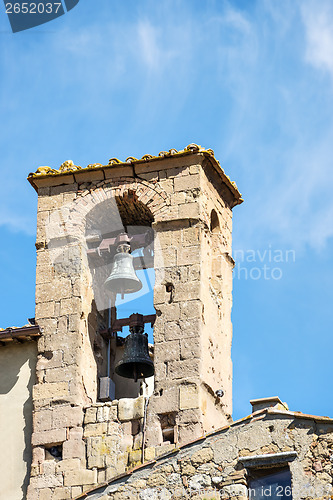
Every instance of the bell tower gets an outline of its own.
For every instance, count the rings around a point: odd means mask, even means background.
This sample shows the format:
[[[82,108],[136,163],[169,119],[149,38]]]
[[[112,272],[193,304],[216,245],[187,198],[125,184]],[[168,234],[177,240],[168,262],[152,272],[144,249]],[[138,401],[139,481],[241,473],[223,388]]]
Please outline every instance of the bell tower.
[[[183,444],[224,425],[230,420],[232,409],[231,317],[233,260],[231,254],[232,208],[243,201],[240,193],[224,172],[212,151],[192,144],[183,150],[162,152],[157,156],[146,155],[140,159],[129,157],[124,163],[113,157],[107,165],[92,164],[82,168],[67,161],[57,170],[42,166],[27,178],[38,193],[37,231],[36,322],[44,333],[38,342],[37,383],[34,387],[34,428],[33,433],[34,463],[41,463],[40,456],[59,453],[63,459],[83,461],[88,458],[83,441],[83,418],[91,406],[103,401],[112,407],[114,401],[141,397],[144,401],[144,417],[140,425],[144,425],[143,447],[148,448],[169,444]],[[141,300],[151,301],[151,311],[131,309],[130,296],[141,289],[143,272],[154,290]],[[96,484],[101,465],[88,469],[83,484]],[[150,391],[143,392],[142,376],[150,376],[153,370],[154,380],[150,379]],[[125,300],[128,314],[120,316],[116,300]],[[145,369],[140,371],[140,362],[133,359],[142,348]],[[153,328],[153,342],[148,343],[144,331],[151,324]],[[119,333],[128,326],[131,332],[124,342]]]

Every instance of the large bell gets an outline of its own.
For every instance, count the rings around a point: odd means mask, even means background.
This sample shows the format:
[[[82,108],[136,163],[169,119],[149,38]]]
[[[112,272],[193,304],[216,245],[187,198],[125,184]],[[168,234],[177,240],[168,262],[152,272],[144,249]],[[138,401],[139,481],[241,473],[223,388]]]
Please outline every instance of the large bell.
[[[118,246],[116,254],[114,258],[112,270],[104,285],[107,290],[114,293],[119,293],[123,296],[124,294],[137,292],[142,288],[142,284],[140,280],[136,275],[133,264],[133,257],[130,253],[130,244],[124,243]]]
[[[154,366],[152,361],[150,358],[148,348],[148,336],[144,333],[144,327],[142,321],[142,315],[134,314],[129,318],[133,321],[130,324],[130,335],[128,335],[125,342],[123,358],[118,362],[115,368],[115,372],[122,377],[134,379],[135,383],[139,379],[150,377],[154,374]]]

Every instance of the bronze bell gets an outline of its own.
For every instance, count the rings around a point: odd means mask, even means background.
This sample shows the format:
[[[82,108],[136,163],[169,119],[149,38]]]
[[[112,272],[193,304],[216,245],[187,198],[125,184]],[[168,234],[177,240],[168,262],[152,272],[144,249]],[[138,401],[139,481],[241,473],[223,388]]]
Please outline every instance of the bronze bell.
[[[125,341],[123,358],[118,362],[115,368],[115,372],[122,377],[134,379],[135,383],[139,379],[150,377],[154,374],[154,365],[149,355],[148,346],[148,336],[144,331],[143,316],[139,314],[132,314],[130,317],[130,335],[128,335]]]
[[[107,290],[114,293],[120,293],[123,299],[124,294],[137,292],[142,288],[142,284],[140,280],[136,275],[133,263],[133,257],[130,253],[130,245],[126,242],[118,245],[116,254],[114,258],[112,270],[104,285]]]

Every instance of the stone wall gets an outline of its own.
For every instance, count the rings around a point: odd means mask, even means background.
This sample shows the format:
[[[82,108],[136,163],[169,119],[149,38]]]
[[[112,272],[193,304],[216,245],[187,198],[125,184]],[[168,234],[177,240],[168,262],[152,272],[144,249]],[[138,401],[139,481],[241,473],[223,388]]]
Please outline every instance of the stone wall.
[[[60,448],[60,456],[56,457],[51,454],[51,444],[46,447],[38,445],[45,441],[45,435],[40,438],[41,443],[37,441],[38,433],[34,435],[34,450],[31,477],[30,489],[34,491],[32,497],[41,500],[56,500],[73,498],[84,491],[111,479],[125,471],[152,459],[175,448],[175,445],[165,445],[143,449],[143,444],[145,428],[145,406],[146,400],[143,396],[136,398],[126,398],[106,403],[97,403],[87,408],[82,412],[70,406],[61,406],[57,412],[49,410],[48,419],[43,413],[44,427],[49,427],[47,440],[55,446],[61,441],[58,428],[66,426],[66,438]],[[35,420],[40,416],[35,414]]]
[[[107,343],[100,333],[107,323],[103,311],[109,306],[108,298],[102,292],[107,269],[97,270],[91,266],[87,253],[87,233],[93,229],[122,231],[123,225],[117,203],[139,215],[142,209],[143,224],[153,220],[156,281],[154,291],[156,318],[154,333],[155,388],[147,409],[147,425],[144,439],[146,448],[180,445],[228,422],[231,411],[231,384],[232,376],[230,355],[231,337],[231,217],[232,195],[204,154],[193,154],[135,165],[109,166],[88,171],[80,170],[63,175],[33,179],[39,193],[37,223],[36,320],[44,333],[38,342],[37,383],[34,388],[34,430],[32,440],[35,461],[28,495],[35,498],[40,488],[60,487],[65,471],[60,470],[55,481],[50,462],[44,472],[45,451],[54,446],[61,447],[67,460],[73,460],[71,467],[79,460],[84,460],[82,442],[84,410],[98,401],[98,377],[106,375]],[[78,484],[64,487],[93,485],[102,472],[91,468]],[[222,388],[226,394],[224,398],[216,397],[215,391]],[[212,213],[218,218],[217,226],[212,227]]]
[[[134,471],[127,476],[114,481],[96,491],[93,491],[86,497],[91,500],[130,500],[179,499],[192,498],[197,500],[212,499],[248,500],[248,485],[249,457],[253,457],[253,464],[256,456],[263,456],[267,463],[274,463],[271,470],[279,464],[290,468],[292,480],[292,500],[320,499],[329,499],[333,493],[332,485],[333,475],[333,422],[327,419],[316,419],[297,417],[290,412],[276,413],[268,411],[240,421],[210,436],[176,450],[172,453]]]

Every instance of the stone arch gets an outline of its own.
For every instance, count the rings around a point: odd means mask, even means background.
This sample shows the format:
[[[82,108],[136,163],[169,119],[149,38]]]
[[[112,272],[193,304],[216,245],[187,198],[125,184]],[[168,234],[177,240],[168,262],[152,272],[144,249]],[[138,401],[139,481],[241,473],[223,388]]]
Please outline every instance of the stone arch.
[[[78,211],[82,213],[83,210],[86,214],[93,208],[102,201],[109,199],[126,196],[135,193],[137,200],[146,206],[151,212],[155,219],[165,212],[170,204],[170,200],[166,193],[156,184],[152,184],[144,180],[125,177],[120,180],[109,181],[105,181],[103,185],[100,185],[93,190],[84,192],[81,197],[77,199]]]
[[[90,190],[87,189],[78,194],[77,198],[71,202],[52,212],[46,228],[46,244],[49,250],[50,258],[54,265],[57,272],[75,275],[80,275],[83,269],[89,267],[86,252],[87,247],[86,234],[86,222],[90,212],[104,202],[109,203],[108,214],[112,218],[115,229],[122,233],[124,228],[116,201],[117,197],[135,196],[139,203],[145,205],[155,220],[160,220],[167,215],[170,203],[169,197],[159,186],[140,179],[125,177],[115,180],[106,180]]]

